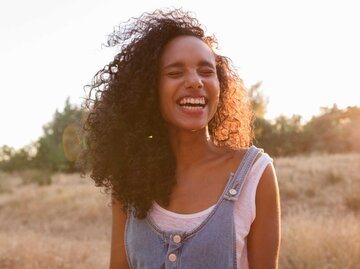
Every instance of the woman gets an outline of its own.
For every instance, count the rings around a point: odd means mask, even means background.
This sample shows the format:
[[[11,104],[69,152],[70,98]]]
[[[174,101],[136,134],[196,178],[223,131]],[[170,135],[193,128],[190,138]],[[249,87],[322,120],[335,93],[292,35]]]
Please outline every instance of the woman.
[[[227,58],[215,53],[216,39],[205,36],[201,25],[192,15],[181,10],[158,11],[147,13],[120,26],[110,37],[108,45],[120,45],[120,51],[109,65],[97,73],[91,87],[96,97],[87,101],[90,112],[86,124],[92,171],[91,176],[98,186],[105,187],[112,195],[113,201],[112,242],[110,268],[262,268],[277,268],[280,236],[280,211],[277,181],[271,158],[260,150],[250,145],[252,137],[252,115],[243,85]]]

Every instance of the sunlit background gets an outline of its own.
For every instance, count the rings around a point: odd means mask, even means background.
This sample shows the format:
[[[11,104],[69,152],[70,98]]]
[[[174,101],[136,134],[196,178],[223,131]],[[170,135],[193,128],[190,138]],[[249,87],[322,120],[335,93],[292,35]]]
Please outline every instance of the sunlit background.
[[[172,1],[134,1],[106,0],[102,1],[82,0],[61,1],[49,0],[15,0],[2,3],[0,11],[0,30],[1,34],[0,53],[1,93],[0,118],[1,125],[0,138],[0,146],[5,144],[18,148],[35,141],[42,133],[42,126],[50,121],[56,109],[62,109],[66,98],[70,97],[71,103],[81,104],[84,96],[83,86],[91,81],[92,76],[114,56],[116,50],[101,47],[114,26],[132,17],[136,17],[145,11],[151,11],[157,8],[175,6],[194,12],[207,29],[209,35],[214,34],[218,37],[221,53],[230,57],[237,67],[248,88],[261,81],[261,92],[270,99],[265,118],[272,119],[281,114],[288,116],[299,113],[306,121],[319,112],[320,107],[330,107],[335,103],[341,108],[360,105],[360,83],[359,79],[360,63],[360,19],[357,1],[323,1],[319,0],[287,1],[196,1],[192,0]]]

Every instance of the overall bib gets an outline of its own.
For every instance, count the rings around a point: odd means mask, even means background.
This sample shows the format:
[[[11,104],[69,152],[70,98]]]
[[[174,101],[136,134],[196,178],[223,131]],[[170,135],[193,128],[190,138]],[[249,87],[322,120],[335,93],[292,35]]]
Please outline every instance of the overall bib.
[[[247,151],[239,167],[235,173],[231,173],[226,186],[222,194],[213,209],[204,221],[197,227],[189,232],[178,231],[176,230],[170,232],[161,230],[152,220],[148,215],[145,219],[138,219],[134,217],[130,209],[125,230],[125,242],[126,250],[129,266],[134,269],[237,269],[236,256],[236,242],[234,222],[234,203],[238,198],[245,178],[257,156],[262,151],[252,145]]]

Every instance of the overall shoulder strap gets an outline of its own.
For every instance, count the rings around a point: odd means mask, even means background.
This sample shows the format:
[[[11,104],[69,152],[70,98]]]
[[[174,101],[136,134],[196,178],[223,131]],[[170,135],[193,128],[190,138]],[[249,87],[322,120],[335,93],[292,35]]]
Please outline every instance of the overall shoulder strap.
[[[240,193],[246,177],[257,157],[257,156],[263,152],[263,150],[258,148],[254,146],[251,146],[247,151],[237,170],[233,176],[233,179],[229,185],[225,193],[225,198],[229,200],[237,200]]]

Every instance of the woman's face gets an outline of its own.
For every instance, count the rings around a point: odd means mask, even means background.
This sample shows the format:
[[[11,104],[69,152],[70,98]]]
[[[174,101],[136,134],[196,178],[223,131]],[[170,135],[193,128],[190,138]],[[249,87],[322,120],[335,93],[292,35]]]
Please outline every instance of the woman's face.
[[[178,128],[191,131],[198,130],[205,128],[216,112],[219,101],[220,87],[216,71],[215,56],[211,49],[201,40],[192,36],[181,36],[173,39],[166,45],[160,60],[160,86],[159,91],[161,112],[163,117],[168,124],[170,128]]]

